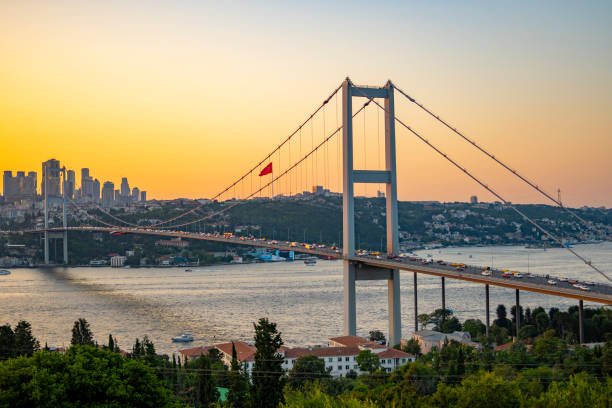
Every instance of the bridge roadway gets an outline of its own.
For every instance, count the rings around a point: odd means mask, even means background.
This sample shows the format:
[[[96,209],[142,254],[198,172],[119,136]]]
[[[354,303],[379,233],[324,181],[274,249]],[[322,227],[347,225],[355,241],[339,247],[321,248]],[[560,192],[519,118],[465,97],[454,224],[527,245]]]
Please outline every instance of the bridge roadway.
[[[505,278],[501,276],[503,272],[498,269],[491,269],[491,276],[482,276],[483,266],[468,265],[461,271],[448,264],[439,264],[435,262],[430,264],[424,264],[419,260],[412,260],[407,257],[388,256],[384,254],[382,256],[360,255],[349,257],[349,260],[359,264],[380,268],[395,269],[408,271],[441,277],[449,278],[514,289],[605,304],[612,305],[612,286],[601,283],[589,283],[590,292],[573,287],[569,282],[562,282],[555,278],[556,285],[547,284],[548,278],[533,274],[522,274],[521,278]],[[235,236],[225,237],[219,234],[203,233],[197,233],[139,228],[125,228],[93,227],[66,227],[70,231],[111,232],[132,233],[177,238],[193,239],[250,246],[285,251],[289,251],[339,259],[343,258],[341,249],[332,249],[314,244],[288,242]],[[64,228],[48,228],[49,232],[63,232]],[[41,233],[45,230],[30,230],[29,233]]]

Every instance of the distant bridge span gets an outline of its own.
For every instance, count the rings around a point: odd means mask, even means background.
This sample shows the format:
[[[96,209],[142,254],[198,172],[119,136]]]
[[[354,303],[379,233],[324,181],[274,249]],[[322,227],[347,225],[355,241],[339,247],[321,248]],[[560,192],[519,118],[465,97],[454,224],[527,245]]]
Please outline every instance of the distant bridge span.
[[[109,233],[115,231],[124,233],[200,240],[214,242],[264,248],[274,250],[291,251],[313,255],[341,259],[346,259],[356,264],[357,280],[370,280],[369,272],[374,268],[379,272],[380,268],[390,270],[401,270],[447,278],[460,280],[561,297],[612,305],[612,286],[605,284],[596,284],[592,286],[591,291],[584,291],[562,282],[558,282],[556,286],[548,284],[546,277],[536,276],[519,278],[503,278],[501,270],[493,269],[491,276],[482,276],[483,267],[468,265],[464,271],[458,271],[453,267],[448,265],[432,264],[423,264],[418,261],[411,261],[407,258],[389,258],[385,255],[379,256],[352,256],[347,258],[342,255],[341,249],[334,250],[319,247],[309,248],[299,243],[292,247],[290,242],[241,237],[225,237],[217,234],[135,228],[113,228],[107,227],[85,226],[86,227],[48,228],[48,232],[80,231],[85,232],[104,232]],[[29,233],[43,233],[45,229],[25,231]],[[378,275],[372,279],[381,279]]]

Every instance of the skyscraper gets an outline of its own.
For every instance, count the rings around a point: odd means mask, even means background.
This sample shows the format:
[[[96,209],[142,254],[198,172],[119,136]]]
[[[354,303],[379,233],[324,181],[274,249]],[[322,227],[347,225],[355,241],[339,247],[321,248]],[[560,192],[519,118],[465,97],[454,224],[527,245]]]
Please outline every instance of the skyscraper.
[[[140,201],[145,202],[147,201],[147,192],[145,191],[141,191],[140,196]]]
[[[138,187],[134,187],[132,190],[132,194],[131,199],[134,203],[135,202],[139,201],[140,195],[140,191]]]
[[[46,190],[46,193],[49,198],[58,198],[61,196],[60,183],[60,164],[58,160],[54,159],[50,159],[42,164],[43,173],[43,177],[41,185],[41,194],[44,198]]]
[[[130,195],[130,189],[128,181],[126,177],[123,177],[122,180],[120,193],[122,198],[126,203],[129,199]]]
[[[97,179],[96,178],[93,182],[92,189],[92,198],[94,202],[98,203],[100,200],[100,181]]]
[[[23,182],[20,186],[21,191],[20,191],[22,199],[27,200],[32,200],[36,199],[37,195],[37,173],[31,171],[24,177]]]
[[[24,171],[18,171],[16,177],[13,176],[11,171],[5,171],[3,176],[4,188],[4,197],[7,202],[13,202],[23,200],[34,200],[37,195],[36,189],[37,185],[37,176],[36,172],[29,172],[27,176]]]
[[[102,193],[102,206],[106,208],[109,208],[113,206],[115,197],[114,183],[108,181],[103,184]]]
[[[93,192],[93,180],[89,173],[89,168],[81,168],[81,196],[84,201],[89,201],[93,200],[94,193]]]
[[[65,189],[67,198],[71,199],[75,196],[74,195],[76,184],[75,172],[72,170],[68,170],[67,173],[67,177]]]
[[[12,171],[4,171],[3,180],[3,192],[4,198],[6,202],[11,202],[16,201],[19,194],[19,188],[17,178],[12,176]]]

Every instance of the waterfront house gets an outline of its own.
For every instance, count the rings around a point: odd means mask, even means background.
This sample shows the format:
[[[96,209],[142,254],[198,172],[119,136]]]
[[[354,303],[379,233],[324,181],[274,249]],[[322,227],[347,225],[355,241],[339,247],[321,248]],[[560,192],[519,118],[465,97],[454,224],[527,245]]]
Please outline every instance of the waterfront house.
[[[419,343],[421,349],[421,353],[425,354],[431,351],[434,346],[440,349],[447,343],[452,341],[456,341],[460,343],[474,348],[480,350],[481,346],[480,344],[471,340],[471,336],[469,332],[456,331],[452,333],[443,333],[431,330],[422,330],[414,333],[412,337],[415,340]],[[402,338],[400,346],[405,347],[408,340]]]

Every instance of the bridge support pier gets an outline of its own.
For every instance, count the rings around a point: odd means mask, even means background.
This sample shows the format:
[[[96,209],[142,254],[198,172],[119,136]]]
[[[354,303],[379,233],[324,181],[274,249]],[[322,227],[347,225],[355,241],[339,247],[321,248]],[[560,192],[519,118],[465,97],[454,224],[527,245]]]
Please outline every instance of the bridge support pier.
[[[441,277],[441,293],[442,309],[445,310],[446,310],[445,296],[445,277]]]
[[[414,313],[415,317],[414,324],[414,331],[417,332],[418,330],[418,300],[417,295],[418,297],[417,280],[417,273],[413,271],[413,278],[414,286],[413,284],[414,296]]]
[[[355,284],[355,264],[345,259],[343,267],[343,281],[344,289],[343,293],[344,311],[344,333],[347,335],[356,335],[356,306],[355,291],[356,293]]]
[[[399,270],[376,267],[367,265],[361,262],[345,262],[344,278],[345,326],[345,333],[352,335],[356,335],[355,281],[362,280],[387,280],[388,284],[388,300],[389,344],[392,346],[400,343],[401,337],[401,313],[399,297],[400,297]]]
[[[584,335],[583,316],[583,300],[579,300],[579,343],[582,344],[584,343]]]
[[[393,347],[397,344],[400,344],[401,338],[401,323],[400,290],[400,274],[399,270],[391,270],[391,279],[387,279],[388,285],[388,308],[389,318],[388,316],[389,324],[389,346]]]
[[[489,292],[489,286],[487,283],[485,286],[485,300],[486,320],[486,335],[489,336],[490,324],[490,313]]]
[[[516,330],[516,338],[518,341],[518,335],[520,328],[520,306],[519,295],[519,291],[517,288],[515,291],[515,300],[516,306],[515,310]]]

